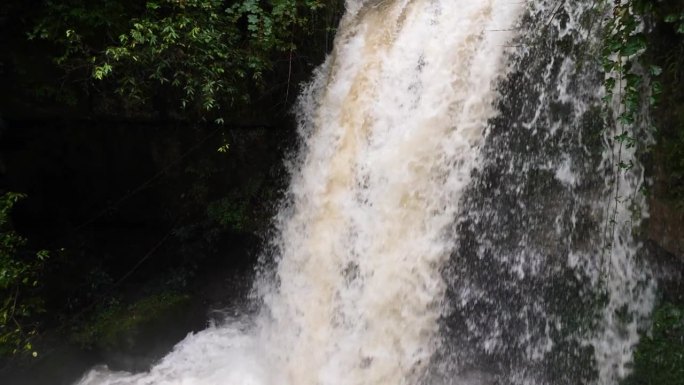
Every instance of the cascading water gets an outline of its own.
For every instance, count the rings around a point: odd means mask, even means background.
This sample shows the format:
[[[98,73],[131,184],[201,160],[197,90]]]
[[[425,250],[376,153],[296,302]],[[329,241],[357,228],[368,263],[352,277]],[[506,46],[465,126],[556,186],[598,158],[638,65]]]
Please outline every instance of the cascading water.
[[[459,244],[444,275],[450,283],[449,296],[452,315],[443,322],[450,345],[440,353],[447,358],[441,360],[464,370],[483,371],[500,383],[558,384],[579,383],[613,384],[625,375],[638,337],[637,328],[651,312],[654,288],[647,267],[636,258],[639,245],[633,235],[646,211],[642,195],[637,192],[644,179],[634,149],[621,151],[613,139],[619,132],[604,128],[602,73],[600,69],[600,22],[608,12],[594,1],[560,2],[532,3],[525,18],[525,30],[515,44],[520,47],[511,58],[513,69],[501,84],[497,116],[490,121],[489,132],[481,156],[483,160],[465,194],[454,236]],[[619,161],[636,165],[630,172],[615,172]]]
[[[334,50],[300,98],[299,123],[302,150],[294,163],[288,198],[276,220],[277,234],[273,242],[275,265],[254,285],[261,308],[257,315],[230,320],[188,337],[147,373],[127,374],[96,368],[85,375],[79,385],[196,384],[326,385],[507,383],[518,384],[614,383],[624,369],[636,338],[636,320],[648,314],[649,289],[634,262],[637,245],[628,229],[618,226],[607,249],[600,228],[614,211],[620,224],[628,220],[622,207],[605,213],[615,189],[606,184],[612,165],[610,146],[602,146],[600,107],[601,79],[594,58],[581,57],[597,45],[590,30],[599,14],[587,2],[529,5],[509,0],[436,0],[348,1]],[[631,189],[641,181],[637,168],[621,179],[621,189]]]

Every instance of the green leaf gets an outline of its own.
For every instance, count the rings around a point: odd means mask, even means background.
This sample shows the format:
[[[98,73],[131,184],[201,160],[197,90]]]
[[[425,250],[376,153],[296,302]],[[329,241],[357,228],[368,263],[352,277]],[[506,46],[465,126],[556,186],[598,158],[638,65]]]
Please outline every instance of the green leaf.
[[[663,87],[661,82],[657,81],[653,81],[651,84],[651,88],[652,92],[654,95],[658,95],[662,94],[663,90]]]
[[[646,47],[646,42],[643,36],[639,35],[633,35],[628,38],[627,42],[617,51],[623,56],[632,56],[647,48]]]
[[[632,162],[631,159],[628,163],[621,161],[619,164],[619,168],[625,171],[631,170],[634,166],[633,160]]]
[[[625,112],[618,117],[618,120],[621,124],[626,125],[630,125],[634,123],[635,119],[633,114],[628,112]]]
[[[653,76],[657,76],[661,75],[662,71],[662,67],[655,65],[651,65],[650,68],[650,74]]]
[[[679,20],[679,16],[676,14],[669,14],[664,18],[665,22],[670,23],[677,22],[675,21]]]

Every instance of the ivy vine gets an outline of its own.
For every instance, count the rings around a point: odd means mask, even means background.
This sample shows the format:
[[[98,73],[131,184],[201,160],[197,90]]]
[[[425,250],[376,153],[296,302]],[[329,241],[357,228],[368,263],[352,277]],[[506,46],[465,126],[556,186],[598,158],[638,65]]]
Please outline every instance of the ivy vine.
[[[643,16],[648,3],[644,1],[613,0],[612,11],[605,24],[602,54],[602,66],[606,75],[604,79],[605,95],[603,99],[605,111],[613,111],[606,118],[606,129],[614,133],[612,139],[615,159],[613,167],[614,178],[612,205],[606,227],[606,250],[611,250],[613,237],[616,231],[618,210],[621,206],[627,204],[633,215],[639,215],[634,203],[636,196],[626,197],[621,196],[620,175],[633,169],[635,165],[632,160],[625,160],[624,155],[625,150],[648,146],[647,140],[651,135],[651,127],[638,120],[647,102],[651,108],[656,105],[662,92],[662,86],[657,78],[662,71],[661,67],[645,63],[644,54],[647,50],[647,42],[643,27]],[[643,97],[644,93],[649,95],[648,99]]]
[[[612,248],[612,238],[616,230],[618,208],[627,203],[633,214],[637,214],[633,203],[636,196],[626,197],[620,196],[620,173],[629,172],[634,166],[633,161],[623,159],[624,149],[643,148],[650,146],[649,139],[655,131],[654,127],[639,121],[640,115],[644,110],[657,108],[663,91],[663,86],[659,79],[663,71],[662,67],[649,62],[647,54],[648,50],[646,27],[648,20],[673,24],[677,33],[684,34],[684,7],[671,9],[664,17],[656,18],[654,1],[645,0],[613,0],[610,14],[606,19],[602,52],[602,65],[606,75],[604,79],[605,96],[603,100],[605,110],[614,112],[606,120],[606,128],[616,133],[612,138],[616,146],[614,169],[615,180],[614,187],[613,206],[606,228],[606,249]]]

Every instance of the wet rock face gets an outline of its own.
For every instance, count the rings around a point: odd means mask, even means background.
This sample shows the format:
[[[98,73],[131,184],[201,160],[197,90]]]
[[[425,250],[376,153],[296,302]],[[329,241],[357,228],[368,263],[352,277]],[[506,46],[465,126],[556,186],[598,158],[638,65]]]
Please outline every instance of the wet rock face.
[[[661,67],[663,71],[656,79],[662,86],[662,92],[655,108],[650,108],[651,120],[658,131],[654,134],[656,143],[650,155],[649,161],[651,168],[646,175],[652,176],[653,184],[650,189],[651,197],[649,204],[650,215],[646,229],[648,238],[664,250],[676,257],[680,262],[684,263],[684,82],[684,34],[676,32],[677,24],[664,22],[665,15],[677,13],[684,9],[681,2],[671,1],[653,2],[656,16],[647,21],[648,25],[646,37],[648,41],[646,54],[648,62]]]
[[[490,121],[488,136],[482,150],[483,166],[475,172],[471,189],[464,199],[462,212],[456,227],[457,248],[446,275],[451,284],[449,298],[453,311],[444,321],[451,334],[449,344],[464,373],[484,371],[498,384],[547,384],[591,383],[599,376],[593,348],[581,341],[581,335],[597,328],[597,318],[604,300],[594,286],[592,272],[599,268],[604,212],[605,176],[602,172],[602,140],[603,120],[599,98],[602,73],[591,54],[594,42],[580,28],[595,16],[589,12],[579,15],[560,10],[554,19],[552,28],[530,28],[541,15],[533,15],[525,22],[531,31],[523,41],[512,43],[527,47],[516,55],[512,70],[500,84],[499,116]]]
[[[650,215],[648,229],[648,238],[656,243],[663,249],[675,256],[684,263],[684,211],[669,203],[653,198],[650,203]]]

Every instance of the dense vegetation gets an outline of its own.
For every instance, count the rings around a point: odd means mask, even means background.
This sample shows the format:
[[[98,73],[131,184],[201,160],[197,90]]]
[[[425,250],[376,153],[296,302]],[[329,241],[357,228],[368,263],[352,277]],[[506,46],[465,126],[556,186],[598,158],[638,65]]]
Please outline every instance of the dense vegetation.
[[[30,141],[43,150],[38,158],[8,146],[0,168],[0,356],[41,356],[39,337],[47,329],[56,329],[73,343],[86,347],[114,345],[130,331],[170,309],[187,303],[188,294],[200,290],[192,281],[210,258],[216,260],[226,247],[239,251],[256,230],[264,231],[280,181],[273,170],[292,136],[288,114],[300,84],[329,50],[337,21],[343,9],[342,1],[300,0],[166,0],[144,1],[115,0],[5,1],[0,6],[0,23],[6,33],[0,39],[7,48],[0,56],[0,76],[5,91],[0,98],[0,137],[15,144]],[[99,228],[121,233],[122,241],[136,237],[129,245],[103,245]],[[95,152],[109,152],[109,147],[129,145],[127,160],[112,160]],[[211,264],[243,266],[247,248],[227,262],[215,261]],[[157,254],[165,254],[166,262],[157,267],[145,262]],[[66,190],[33,188],[35,178],[45,185],[64,186]],[[88,174],[92,181],[64,172],[65,168]],[[40,211],[42,206],[64,206],[64,210]],[[135,134],[124,134],[117,125],[122,125]],[[135,140],[136,132],[154,132]],[[119,230],[122,226],[143,228],[136,230]],[[120,144],[106,142],[115,135]],[[121,174],[108,174],[115,167]]]
[[[327,49],[342,7],[340,1],[300,0],[275,0],[267,1],[245,0],[168,0],[146,1],[109,0],[91,1],[79,0],[57,1],[44,0],[36,3],[12,1],[3,5],[8,29],[13,31],[9,44],[16,49],[8,61],[14,68],[15,87],[29,90],[18,90],[23,99],[7,101],[9,105],[26,107],[47,102],[56,107],[67,105],[80,114],[98,115],[159,116],[193,119],[207,119],[230,123],[229,118],[235,118],[249,102],[251,108],[260,100],[278,104],[281,110],[286,107],[300,80]]]
[[[12,208],[23,195],[9,192],[0,197],[0,300],[0,355],[16,354],[20,351],[28,351],[35,355],[30,340],[36,333],[35,315],[43,311],[43,299],[35,293],[39,285],[40,274],[44,263],[49,254],[44,250],[38,251],[34,256],[25,251],[26,240],[11,229],[9,215]]]
[[[624,381],[625,385],[679,385],[684,384],[684,307],[667,303],[657,308],[652,317],[653,326],[651,332],[643,336],[635,355],[633,374]]]

